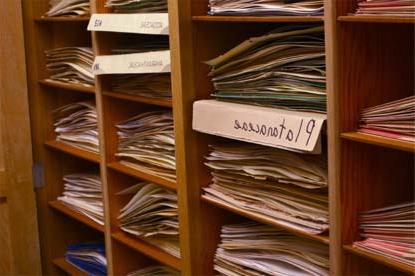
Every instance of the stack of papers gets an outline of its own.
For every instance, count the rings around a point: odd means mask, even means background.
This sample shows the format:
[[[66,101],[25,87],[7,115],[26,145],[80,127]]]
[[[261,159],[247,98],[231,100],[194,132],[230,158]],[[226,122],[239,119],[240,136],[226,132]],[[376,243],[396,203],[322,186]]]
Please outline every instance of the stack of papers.
[[[178,276],[181,274],[180,273],[166,266],[160,265],[153,265],[155,266],[151,266],[143,268],[133,272],[128,273],[127,276]]]
[[[117,133],[119,138],[118,151],[117,155],[123,164],[138,169],[149,174],[152,174],[175,182],[176,176],[175,145],[172,113],[169,111],[155,111],[153,112],[145,112],[120,123],[115,127],[119,128]]]
[[[77,103],[72,103],[59,108],[54,111],[57,117],[54,124],[55,130],[57,134],[56,140],[64,142],[76,147],[77,147],[94,152],[99,152],[98,126],[96,109],[94,104],[87,102],[79,102]]]
[[[111,50],[112,54],[123,54],[142,53],[154,51],[160,51],[169,50],[169,36],[144,35],[136,36],[127,35],[123,35],[117,38],[118,42],[116,47]]]
[[[104,244],[100,243],[80,243],[68,246],[67,252],[65,253],[65,257],[66,261],[72,264],[89,275],[107,275],[107,263]]]
[[[370,15],[391,16],[402,16],[413,17],[415,14],[415,0],[359,0],[358,3],[358,7],[355,15]]]
[[[377,106],[364,109],[361,116],[361,119],[358,131],[364,133],[387,137],[390,138],[408,141],[415,142],[415,96],[411,96],[409,97]]]
[[[139,96],[155,98],[166,99],[171,99],[172,95],[171,90],[171,83],[170,74],[137,74],[131,75],[127,74],[125,75],[119,75],[115,76],[112,80],[112,91],[115,92],[125,93]]]
[[[177,202],[177,197],[176,193],[160,186],[156,184],[143,182],[130,187],[118,193],[118,195],[134,195],[128,203],[120,211],[120,215],[118,216],[120,228],[124,231],[142,238],[171,254],[179,258],[180,257],[179,240],[179,228]]]
[[[68,175],[65,175],[63,179],[64,183],[64,191],[62,196],[58,197],[58,200],[69,206],[71,208],[95,221],[99,224],[104,226],[104,212],[103,207],[102,184],[99,175],[91,174],[72,174]]]
[[[90,1],[88,0],[50,0],[49,2],[51,7],[49,11],[44,15],[50,17],[59,16],[84,16],[89,14],[90,12]]]
[[[46,63],[47,68],[50,73],[50,79],[52,80],[85,85],[94,85],[94,76],[92,72],[92,67],[94,60],[94,55],[91,48],[83,47],[64,47],[46,51]]]
[[[290,1],[284,0],[209,0],[209,8],[210,6],[209,14],[212,15],[281,15],[298,16],[321,15],[324,13],[323,0],[294,0]]]
[[[377,254],[411,266],[415,266],[415,202],[409,202],[400,204],[377,209],[361,213],[359,217],[361,236],[365,240],[353,242],[353,246],[361,250],[371,253]]]
[[[272,219],[279,223],[298,230],[313,234],[319,234],[327,230],[329,226],[328,200],[327,193],[327,174],[326,163],[318,156],[306,156],[282,150],[273,149],[266,147],[236,143],[228,145],[214,146],[205,164],[211,169],[212,183],[204,191],[206,197],[217,202]]]
[[[166,13],[168,9],[167,4],[167,0],[106,0],[106,7],[113,8],[114,13]]]
[[[216,252],[214,262],[215,262],[214,269],[223,275],[235,276],[250,275],[254,276],[261,275],[329,275],[329,257],[328,246],[298,237],[281,230],[278,230],[269,226],[251,222],[246,222],[234,225],[226,225],[222,227],[221,236],[221,241]]]
[[[291,25],[281,27],[263,36],[250,38],[232,49],[216,58],[206,62],[211,68],[210,75],[215,89],[213,96],[221,100],[278,107],[304,111],[311,111],[324,113],[326,109],[326,88],[324,35],[322,26],[311,27],[304,25]]]

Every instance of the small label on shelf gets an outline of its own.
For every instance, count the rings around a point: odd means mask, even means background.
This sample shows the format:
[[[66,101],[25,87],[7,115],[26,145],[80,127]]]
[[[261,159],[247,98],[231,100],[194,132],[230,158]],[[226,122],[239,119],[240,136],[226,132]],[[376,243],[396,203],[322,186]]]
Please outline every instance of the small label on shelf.
[[[96,56],[93,66],[93,75],[112,74],[133,74],[156,73],[166,73],[170,72],[170,50],[165,50],[163,51],[155,51],[142,53],[115,55]]]
[[[144,34],[163,35],[169,35],[168,13],[151,13],[149,14],[92,14],[87,29],[90,31],[104,31],[109,32],[132,33]]]
[[[325,114],[321,114],[308,112],[301,112],[265,107],[255,106],[210,100],[196,101],[193,105],[193,129],[197,131],[210,134],[263,145],[316,154],[321,154],[321,131],[323,124],[327,117]]]

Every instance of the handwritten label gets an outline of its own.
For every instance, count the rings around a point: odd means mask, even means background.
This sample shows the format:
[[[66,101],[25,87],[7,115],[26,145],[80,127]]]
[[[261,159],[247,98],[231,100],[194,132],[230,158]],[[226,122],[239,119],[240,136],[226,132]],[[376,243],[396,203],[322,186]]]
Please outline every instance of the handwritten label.
[[[202,100],[194,103],[193,110],[193,129],[202,132],[235,139],[270,146],[318,154],[321,150],[320,134],[323,123],[326,119],[326,115],[307,112],[299,112],[272,108],[253,106],[209,100]]]
[[[87,30],[92,31],[100,31],[113,32],[132,33],[146,34],[163,35],[169,35],[168,14],[166,13],[151,13],[149,14],[93,14],[90,19]]]
[[[131,74],[154,73],[165,73],[170,72],[170,50],[165,50],[163,51],[156,51],[141,53],[132,54],[116,55],[96,56],[94,63],[92,67],[94,75],[111,74]]]

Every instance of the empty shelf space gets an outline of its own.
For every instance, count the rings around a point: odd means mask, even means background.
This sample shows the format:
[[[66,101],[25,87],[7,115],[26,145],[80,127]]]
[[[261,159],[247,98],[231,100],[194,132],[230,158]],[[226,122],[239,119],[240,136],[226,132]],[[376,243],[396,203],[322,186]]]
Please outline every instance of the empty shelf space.
[[[62,270],[66,272],[67,274],[72,275],[87,276],[88,274],[81,270],[76,267],[70,263],[65,260],[65,258],[57,258],[52,261],[53,263],[54,264]]]
[[[100,157],[99,154],[75,147],[60,141],[52,140],[51,141],[47,141],[43,144],[47,147],[66,153],[83,159],[97,163],[101,162],[100,161]]]
[[[164,107],[172,107],[172,101],[169,99],[162,99],[147,97],[134,95],[118,92],[104,92],[103,95],[106,96],[114,98],[122,99],[141,103],[159,106]]]

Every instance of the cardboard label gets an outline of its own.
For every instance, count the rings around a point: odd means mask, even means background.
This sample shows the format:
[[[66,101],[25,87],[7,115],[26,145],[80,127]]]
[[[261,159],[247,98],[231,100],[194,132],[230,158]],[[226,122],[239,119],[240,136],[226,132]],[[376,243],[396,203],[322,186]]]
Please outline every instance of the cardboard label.
[[[171,71],[170,64],[170,50],[165,50],[163,51],[155,51],[142,53],[115,55],[96,56],[93,66],[93,75],[112,74],[131,74],[154,73],[167,73]]]
[[[306,152],[316,154],[321,153],[321,142],[320,135],[323,124],[327,117],[325,114],[321,114],[308,112],[300,112],[273,108],[253,106],[233,103],[223,102],[215,100],[202,100],[194,103],[193,108],[193,129],[197,131],[215,135],[274,147]]]
[[[87,29],[90,31],[103,31],[110,32],[133,33],[142,34],[165,35],[169,35],[169,30],[168,13],[151,13],[149,14],[92,14]]]

